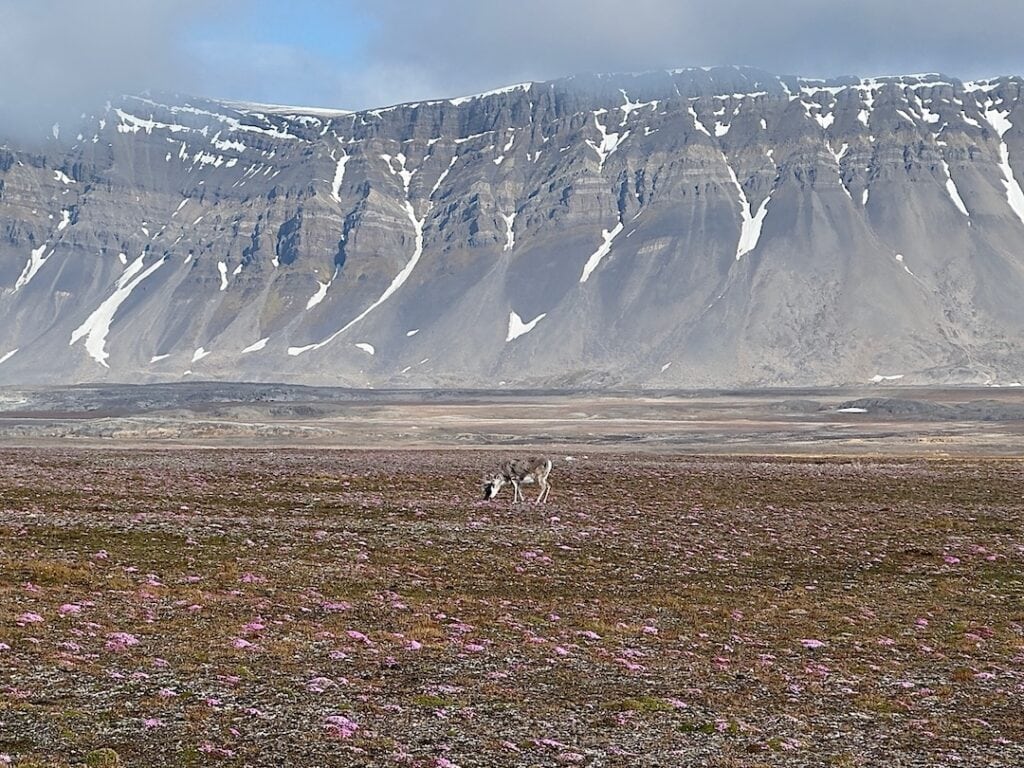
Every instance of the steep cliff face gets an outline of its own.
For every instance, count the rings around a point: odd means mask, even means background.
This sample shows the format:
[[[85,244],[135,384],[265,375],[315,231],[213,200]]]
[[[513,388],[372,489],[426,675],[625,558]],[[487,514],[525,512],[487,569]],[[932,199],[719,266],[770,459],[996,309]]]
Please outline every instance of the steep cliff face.
[[[0,157],[0,383],[180,380],[183,376],[373,386],[695,386],[822,385],[903,376],[906,383],[1016,383],[1024,356],[1024,119],[1020,77],[968,83],[935,75],[823,82],[781,77],[743,67],[565,79],[517,86],[489,94],[354,113],[131,96],[35,151],[5,146]]]

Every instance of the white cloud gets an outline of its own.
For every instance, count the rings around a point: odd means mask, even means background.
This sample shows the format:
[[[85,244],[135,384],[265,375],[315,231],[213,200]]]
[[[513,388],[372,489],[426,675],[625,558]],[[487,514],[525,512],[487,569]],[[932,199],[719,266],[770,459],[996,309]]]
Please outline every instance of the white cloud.
[[[336,0],[328,5],[304,0],[288,6],[286,31],[263,19],[272,0],[223,0],[216,4],[187,0],[0,0],[0,127],[5,133],[15,128],[41,134],[56,120],[74,120],[81,111],[95,111],[109,96],[124,92],[171,89],[196,95],[359,109],[405,101],[465,95],[521,81],[550,79],[581,72],[637,71],[693,65],[746,64],[778,73],[817,76],[935,71],[961,77],[1024,73],[1018,30],[1024,26],[1024,5],[1017,0],[990,0],[983,10],[984,24],[977,11],[958,0],[863,0],[840,4],[809,0],[717,0],[614,0],[521,0],[515,4],[457,0],[411,3],[406,0]],[[336,45],[329,29],[338,27]]]
[[[634,0],[625,4],[618,0],[521,0],[514,4],[456,0],[409,3],[405,0],[376,0],[358,4],[361,13],[374,19],[364,67],[349,69],[342,89],[354,106],[378,105],[402,100],[433,98],[471,93],[525,80],[548,79],[581,72],[615,72],[704,65],[745,64],[777,73],[822,76],[940,71],[963,78],[1024,72],[1024,56],[1019,45],[1019,31],[1024,25],[1024,5],[1017,0],[991,0],[982,11],[983,19],[1000,19],[998,24],[983,23],[976,9],[957,0],[861,0],[849,3],[829,3],[818,0],[717,0]]]
[[[190,65],[179,44],[185,28],[206,6],[199,0],[181,0],[171,3],[160,0],[0,0],[0,91],[0,124],[6,132],[39,138],[55,122],[76,124],[81,112],[95,112],[107,98],[126,92],[179,87],[191,82]]]

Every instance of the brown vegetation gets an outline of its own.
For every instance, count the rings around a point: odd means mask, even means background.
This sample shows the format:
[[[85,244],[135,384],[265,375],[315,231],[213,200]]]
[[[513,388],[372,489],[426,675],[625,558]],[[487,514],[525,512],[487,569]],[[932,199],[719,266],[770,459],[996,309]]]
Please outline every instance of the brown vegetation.
[[[478,452],[25,450],[0,452],[0,763],[28,766],[358,765],[887,766],[1015,766],[1024,760],[1024,473],[1014,461],[703,458],[647,455],[556,458],[550,502],[542,507],[478,501],[478,477],[506,454]]]

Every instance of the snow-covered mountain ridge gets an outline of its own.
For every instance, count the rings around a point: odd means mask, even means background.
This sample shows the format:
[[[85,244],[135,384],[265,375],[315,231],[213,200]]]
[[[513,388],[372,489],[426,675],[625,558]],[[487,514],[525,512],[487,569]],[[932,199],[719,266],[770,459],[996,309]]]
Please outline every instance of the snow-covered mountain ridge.
[[[376,386],[702,386],[823,385],[884,380],[912,383],[1018,383],[1024,344],[1024,133],[1019,76],[965,83],[942,75],[814,80],[728,67],[585,77],[516,85],[483,94],[354,112],[157,97],[126,97],[35,149],[0,147],[0,372],[0,383],[179,380],[184,377]]]

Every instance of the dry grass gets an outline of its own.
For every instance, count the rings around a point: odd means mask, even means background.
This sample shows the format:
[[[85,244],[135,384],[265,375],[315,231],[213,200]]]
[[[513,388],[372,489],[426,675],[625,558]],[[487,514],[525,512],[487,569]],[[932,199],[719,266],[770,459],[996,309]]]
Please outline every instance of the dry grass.
[[[550,504],[539,508],[478,501],[476,478],[499,457],[488,453],[24,450],[0,452],[0,765],[81,766],[115,759],[128,766],[278,765],[925,766],[1015,766],[1024,763],[1024,474],[1016,462],[704,458],[609,455],[556,464]],[[442,483],[442,461],[465,480],[454,487]]]

